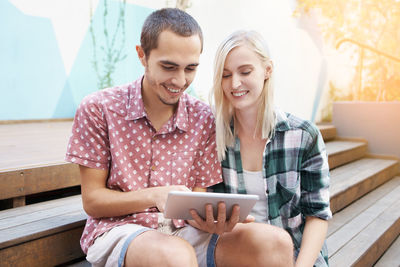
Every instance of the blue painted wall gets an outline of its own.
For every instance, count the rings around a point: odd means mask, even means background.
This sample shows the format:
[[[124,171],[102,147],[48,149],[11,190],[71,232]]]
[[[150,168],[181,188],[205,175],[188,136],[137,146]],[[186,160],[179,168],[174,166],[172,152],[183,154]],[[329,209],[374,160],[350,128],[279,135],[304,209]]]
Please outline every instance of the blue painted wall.
[[[77,106],[85,95],[98,90],[99,80],[93,67],[93,49],[92,38],[88,29],[70,73],[67,77],[51,20],[45,18],[29,16],[19,11],[16,7],[6,0],[0,0],[0,104],[0,120],[23,120],[73,117]],[[129,82],[137,78],[143,71],[136,55],[135,45],[139,43],[141,27],[145,18],[153,10],[135,5],[126,4],[125,13],[125,39],[123,53],[127,57],[122,61],[116,63],[112,78],[115,85]],[[104,68],[103,54],[100,46],[105,44],[103,28],[104,4],[101,0],[96,9],[93,16],[93,27],[96,38],[97,48],[96,53],[100,71]],[[120,2],[114,1],[108,1],[107,15],[108,29],[110,34],[114,32],[116,23],[120,14]],[[120,32],[116,37],[116,42],[122,42],[122,36]]]

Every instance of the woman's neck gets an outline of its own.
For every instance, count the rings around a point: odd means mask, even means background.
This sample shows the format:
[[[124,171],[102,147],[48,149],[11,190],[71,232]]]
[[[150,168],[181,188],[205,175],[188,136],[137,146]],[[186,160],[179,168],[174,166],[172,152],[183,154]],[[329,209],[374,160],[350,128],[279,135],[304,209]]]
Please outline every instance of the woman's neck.
[[[257,110],[255,109],[251,109],[253,110],[249,110],[243,111],[243,110],[235,112],[235,115],[237,123],[236,130],[239,136],[239,138],[242,137],[251,137],[256,138],[261,137],[261,129],[258,129],[255,133],[257,126]]]

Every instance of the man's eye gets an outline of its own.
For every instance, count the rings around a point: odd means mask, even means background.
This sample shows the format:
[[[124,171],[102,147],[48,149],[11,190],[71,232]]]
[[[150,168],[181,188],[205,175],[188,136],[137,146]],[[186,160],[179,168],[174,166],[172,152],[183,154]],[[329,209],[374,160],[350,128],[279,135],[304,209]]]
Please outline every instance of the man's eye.
[[[186,68],[186,72],[187,71],[191,72],[196,70],[196,68],[191,67],[189,68],[190,67]]]
[[[162,68],[166,70],[173,70],[176,68],[174,66],[170,66],[162,65]]]

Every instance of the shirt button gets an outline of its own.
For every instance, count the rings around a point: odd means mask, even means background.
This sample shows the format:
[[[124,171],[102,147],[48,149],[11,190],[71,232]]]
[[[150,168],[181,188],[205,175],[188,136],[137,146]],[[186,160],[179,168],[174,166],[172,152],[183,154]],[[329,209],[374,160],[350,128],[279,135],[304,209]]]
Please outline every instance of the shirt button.
[[[155,171],[156,170],[156,166],[153,165],[151,168],[152,171]]]

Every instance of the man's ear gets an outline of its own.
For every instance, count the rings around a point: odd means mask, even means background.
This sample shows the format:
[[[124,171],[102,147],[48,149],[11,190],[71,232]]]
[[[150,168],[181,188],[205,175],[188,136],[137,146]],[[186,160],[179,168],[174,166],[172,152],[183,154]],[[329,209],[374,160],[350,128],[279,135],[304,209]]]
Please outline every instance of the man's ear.
[[[136,49],[138,57],[141,63],[144,67],[146,67],[147,61],[146,62],[146,57],[144,51],[142,47],[138,45],[136,45]]]
[[[265,80],[268,80],[270,77],[273,71],[273,65],[272,61],[269,61],[266,66],[265,71]]]

